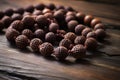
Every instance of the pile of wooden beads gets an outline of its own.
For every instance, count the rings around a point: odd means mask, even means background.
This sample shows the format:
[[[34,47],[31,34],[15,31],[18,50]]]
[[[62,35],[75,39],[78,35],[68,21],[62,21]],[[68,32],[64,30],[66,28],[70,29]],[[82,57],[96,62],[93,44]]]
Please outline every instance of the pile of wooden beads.
[[[60,5],[55,6],[55,5],[51,3],[47,5],[41,3],[39,4],[34,6],[32,5],[28,6],[25,8],[18,8],[14,10],[12,9],[8,9],[4,11],[0,11],[0,28],[1,32],[4,28],[7,28],[6,33],[7,34],[5,34],[8,41],[13,44],[17,44],[15,45],[22,50],[29,46],[32,50],[34,52],[38,52],[42,55],[46,57],[53,55],[59,60],[65,60],[67,56],[72,56],[77,59],[86,57],[86,50],[96,50],[98,45],[97,42],[97,40],[102,39],[104,39],[106,35],[104,24],[99,19],[94,17],[91,15],[87,15],[83,13],[79,12],[75,10],[71,7],[65,7]],[[59,46],[58,47],[54,49],[54,44],[55,46],[57,41],[59,44]]]

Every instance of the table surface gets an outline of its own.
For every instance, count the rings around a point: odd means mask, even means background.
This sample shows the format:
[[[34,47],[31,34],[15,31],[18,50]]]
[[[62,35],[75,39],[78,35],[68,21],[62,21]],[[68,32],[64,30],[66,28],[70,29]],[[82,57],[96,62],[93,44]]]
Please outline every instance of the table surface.
[[[30,50],[26,50],[22,51],[18,49],[14,46],[11,46],[7,41],[3,33],[0,34],[0,80],[119,80],[120,76],[120,10],[120,6],[119,5],[107,4],[103,3],[91,2],[75,0],[0,0],[0,10],[3,10],[9,7],[13,8],[24,7],[31,4],[35,5],[36,4],[41,2],[44,3],[54,3],[57,5],[72,6],[73,8],[86,14],[90,14],[101,19],[106,26],[107,28],[107,34],[110,36],[103,40],[105,41],[100,43],[100,48],[99,50],[95,52],[90,52],[88,51],[86,52],[90,54],[87,58],[79,60],[76,60],[70,57],[69,57],[67,61],[61,62],[59,62],[51,58],[48,59],[44,58],[40,55],[32,53]]]

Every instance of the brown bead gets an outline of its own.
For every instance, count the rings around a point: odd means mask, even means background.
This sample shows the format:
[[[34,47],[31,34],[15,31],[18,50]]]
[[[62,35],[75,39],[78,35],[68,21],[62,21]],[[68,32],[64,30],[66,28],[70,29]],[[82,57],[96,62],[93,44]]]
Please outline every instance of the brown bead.
[[[65,46],[59,46],[61,47],[57,47],[54,52],[55,57],[59,60],[65,60],[65,58],[69,55],[68,52],[67,48],[63,47]]]
[[[95,32],[89,32],[86,37],[88,38],[91,37],[96,39],[97,36]]]
[[[52,44],[47,42],[44,43],[39,46],[39,50],[41,54],[42,55],[46,57],[51,56],[51,54],[52,54],[54,49]]]
[[[26,16],[30,16],[33,15],[29,12],[24,12],[23,17]]]
[[[64,20],[64,13],[60,10],[56,11],[55,11],[53,15],[54,17],[57,21],[61,21]]]
[[[13,9],[9,8],[4,11],[5,15],[10,16],[14,13]]]
[[[24,8],[18,8],[13,11],[16,13],[18,13],[22,15],[24,12],[25,11]]]
[[[67,6],[64,8],[68,11],[74,11],[74,9],[72,7],[68,6]]]
[[[12,22],[10,26],[15,29],[19,31],[22,31],[24,29],[23,22],[20,21],[20,20],[16,20]]]
[[[35,52],[38,52],[39,50],[39,45],[41,45],[43,43],[41,39],[37,38],[35,38],[30,41],[30,45],[31,49]]]
[[[4,14],[4,12],[2,11],[0,11],[0,19],[3,18]]]
[[[36,17],[36,21],[38,24],[38,25],[43,27],[48,26],[48,22],[47,18],[43,15],[40,15]]]
[[[70,41],[74,42],[74,40],[76,37],[76,36],[73,32],[69,32],[65,34],[64,38],[67,39],[72,40]]]
[[[45,33],[44,30],[40,29],[37,29],[34,33],[34,34],[36,38],[40,38],[42,41],[45,37]]]
[[[56,23],[51,23],[49,26],[49,31],[55,33],[56,33],[59,28],[59,25]]]
[[[67,25],[68,25],[68,28],[69,30],[74,32],[75,28],[78,24],[79,23],[75,20],[70,20],[72,21],[69,21]]]
[[[34,26],[35,22],[34,18],[30,16],[24,16],[22,20],[23,23],[25,27],[26,27],[30,28]]]
[[[20,20],[24,17],[21,15],[16,13],[11,16],[12,20],[12,21],[19,20]]]
[[[86,15],[84,18],[84,24],[89,25],[90,25],[91,22],[94,17],[90,15]]]
[[[16,37],[20,34],[17,30],[10,28],[8,30],[7,28],[5,35],[8,41],[13,42],[15,41]]]
[[[70,15],[75,17],[76,13],[75,15],[75,12],[69,11],[66,13],[66,16],[70,16]]]
[[[20,35],[15,39],[16,45],[17,47],[21,49],[24,49],[28,46],[29,42],[28,38],[24,35]]]
[[[45,13],[44,15],[46,18],[53,19],[53,14],[51,13]]]
[[[25,11],[32,13],[34,10],[34,6],[32,5],[28,5],[30,6],[25,7]]]
[[[38,10],[36,10],[32,13],[35,15],[42,15],[42,11]]]
[[[96,31],[95,29],[96,36],[97,34],[97,39],[104,39],[106,36],[106,32],[102,29],[97,29]]]
[[[65,20],[68,24],[69,21],[77,19],[73,16],[71,15],[68,16],[66,16]]]
[[[4,25],[5,28],[9,27],[10,23],[11,25],[12,19],[8,16],[4,16],[1,21],[5,24]]]
[[[83,23],[84,21],[85,14],[80,12],[79,11],[76,15],[76,17],[79,23]]]
[[[82,35],[86,37],[88,33],[92,31],[92,29],[87,27],[84,29],[83,28]]]
[[[45,6],[51,10],[54,10],[55,9],[55,5],[53,3],[49,3],[49,4]]]
[[[96,50],[97,48],[97,43],[96,39],[92,38],[87,38],[85,42],[85,47],[89,50]]]
[[[105,29],[105,25],[101,23],[99,23],[95,25],[94,30],[101,29]]]
[[[50,32],[46,33],[45,37],[45,41],[52,43],[54,43],[56,39],[56,37],[54,33],[53,32]]]
[[[43,10],[45,6],[43,3],[38,3],[40,4],[35,5],[35,8],[38,10]]]
[[[99,23],[101,23],[101,22],[98,18],[94,18],[91,22],[91,27],[95,28],[94,27],[95,25]]]
[[[81,35],[82,30],[86,27],[85,26],[81,24],[77,25],[75,28],[75,32],[77,35]]]
[[[25,29],[22,31],[22,35],[26,35],[25,36],[29,38],[27,39],[32,39],[34,34],[33,33],[30,29]]]
[[[61,9],[65,9],[64,6],[60,5],[56,5],[56,9],[58,10]]]
[[[86,55],[86,50],[84,46],[79,44],[77,45],[75,45],[71,50],[71,51],[70,55],[77,59],[84,58]]]
[[[4,24],[1,20],[0,22],[0,30],[1,32],[4,28]]]
[[[84,36],[77,36],[74,41],[75,44],[84,44],[84,43],[86,39]]]
[[[70,44],[73,43],[68,39],[62,39],[59,44],[59,46],[63,46],[67,48],[68,50],[70,48]]]
[[[51,10],[47,8],[44,8],[42,12],[43,14],[47,13],[51,13]]]

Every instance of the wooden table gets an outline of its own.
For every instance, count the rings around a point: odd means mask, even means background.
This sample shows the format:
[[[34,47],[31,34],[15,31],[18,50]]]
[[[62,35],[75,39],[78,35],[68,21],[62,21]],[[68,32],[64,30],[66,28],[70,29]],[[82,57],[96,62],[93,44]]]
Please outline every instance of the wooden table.
[[[0,80],[119,80],[120,76],[120,10],[120,6],[118,5],[107,4],[101,3],[82,1],[76,0],[0,0],[0,9],[3,10],[9,7],[14,8],[20,7],[24,7],[31,4],[36,4],[40,2],[48,4],[49,2],[54,3],[57,5],[71,6],[77,10],[80,11],[84,12],[84,13],[93,15],[99,18],[106,24],[107,30],[106,30],[109,37],[106,38],[104,42],[100,43],[100,48],[98,51],[94,52],[86,52],[89,54],[93,54],[91,57],[91,55],[84,59],[80,60],[76,60],[72,58],[68,58],[68,61],[63,62],[59,62],[53,59],[54,58],[46,59],[44,58],[40,55],[35,54],[28,50],[21,51],[14,46],[9,45],[4,35],[5,34],[0,34]]]

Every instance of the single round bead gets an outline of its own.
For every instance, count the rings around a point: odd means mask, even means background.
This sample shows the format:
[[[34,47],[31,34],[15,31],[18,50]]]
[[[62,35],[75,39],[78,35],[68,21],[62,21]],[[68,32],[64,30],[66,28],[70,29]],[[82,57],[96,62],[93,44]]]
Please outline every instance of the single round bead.
[[[77,25],[75,28],[75,32],[77,35],[81,35],[82,30],[86,27],[85,26],[81,24]]]
[[[59,44],[59,46],[63,46],[67,48],[68,50],[70,48],[70,44],[73,43],[68,39],[62,39]]]
[[[45,6],[43,3],[38,3],[40,4],[35,5],[35,8],[38,10],[43,10]]]
[[[74,41],[75,44],[84,44],[84,43],[86,39],[84,36],[77,36]]]
[[[51,54],[52,54],[54,49],[52,44],[47,42],[44,43],[39,46],[39,50],[41,54],[42,55],[46,57],[51,56]]]
[[[59,28],[59,25],[56,23],[51,23],[49,26],[49,31],[52,32],[56,33]]]
[[[12,20],[12,21],[19,20],[20,20],[24,17],[21,15],[16,13],[11,16]]]
[[[41,45],[43,43],[41,39],[37,38],[35,38],[30,41],[30,45],[31,49],[35,52],[38,52],[39,50],[39,45]]]
[[[69,32],[65,34],[64,38],[67,39],[72,40],[70,41],[74,42],[74,40],[76,37],[76,36],[73,32]]]
[[[51,10],[54,10],[55,9],[55,5],[53,3],[49,3],[49,4],[45,6]]]
[[[84,24],[89,25],[90,25],[91,22],[94,17],[90,15],[86,15],[84,18]]]
[[[76,15],[76,17],[79,23],[83,23],[84,21],[85,14],[80,12],[79,11]]]
[[[92,29],[87,27],[84,29],[83,28],[82,35],[86,37],[88,33],[92,31]]]
[[[68,16],[66,16],[65,20],[68,24],[69,21],[77,19],[73,16],[71,15]]]
[[[95,32],[98,40],[99,39],[104,39],[106,36],[106,32],[102,29],[99,29],[95,30]]]
[[[32,13],[34,10],[34,6],[32,5],[28,5],[30,6],[25,7],[25,11]]]
[[[94,18],[91,22],[91,27],[93,27],[93,29],[96,24],[101,23],[101,20],[97,18]]]
[[[9,8],[4,11],[5,15],[10,16],[14,13],[14,10],[10,8]]]
[[[87,38],[85,42],[85,47],[89,50],[96,50],[98,45],[97,46],[97,42],[96,39],[92,38]]]
[[[54,43],[56,39],[56,37],[54,33],[52,32],[48,32],[45,36],[45,41],[52,43]]]
[[[59,46],[61,47],[57,47],[54,51],[54,54],[57,59],[60,60],[65,60],[65,58],[69,55],[68,52],[67,48],[63,47],[65,46]]]
[[[86,37],[88,38],[91,37],[96,39],[97,36],[96,33],[92,31],[93,32],[89,32]]]
[[[34,33],[34,34],[36,38],[40,38],[42,41],[45,37],[45,33],[44,30],[40,29],[37,29]]]
[[[79,23],[75,20],[70,20],[72,21],[69,21],[67,25],[68,25],[68,28],[69,30],[74,32],[75,28],[78,24]]]
[[[15,38],[16,45],[18,48],[23,49],[24,49],[28,46],[29,42],[28,38],[24,35],[21,35],[17,36],[16,40]]]
[[[99,23],[95,25],[94,30],[100,29],[104,29],[105,31],[105,25],[101,23]]]
[[[71,50],[71,54],[70,55],[77,59],[84,58],[86,55],[86,50],[84,46],[79,44],[77,45],[75,45]]]
[[[32,39],[33,37],[33,32],[29,29],[25,29],[22,31],[22,35],[24,35],[28,37],[28,39]]]
[[[7,16],[4,16],[1,21],[4,23],[4,27],[7,28],[8,28],[12,21],[11,17]]]
[[[59,21],[63,21],[64,19],[64,13],[62,11],[58,10],[59,11],[55,11],[53,15],[56,20]]]

